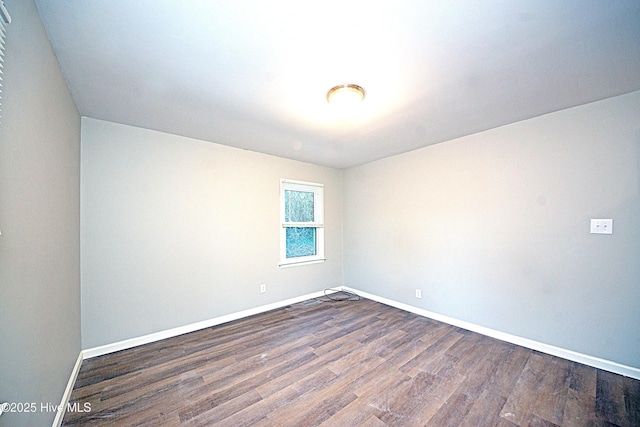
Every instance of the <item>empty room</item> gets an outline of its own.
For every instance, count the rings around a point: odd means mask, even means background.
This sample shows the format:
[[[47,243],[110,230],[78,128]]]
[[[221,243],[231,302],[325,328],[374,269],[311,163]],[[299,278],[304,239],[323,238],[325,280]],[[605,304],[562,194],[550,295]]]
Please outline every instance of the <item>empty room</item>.
[[[120,426],[640,426],[640,3],[635,0],[340,1],[240,1],[3,0],[1,9],[0,166],[0,427],[109,425]]]

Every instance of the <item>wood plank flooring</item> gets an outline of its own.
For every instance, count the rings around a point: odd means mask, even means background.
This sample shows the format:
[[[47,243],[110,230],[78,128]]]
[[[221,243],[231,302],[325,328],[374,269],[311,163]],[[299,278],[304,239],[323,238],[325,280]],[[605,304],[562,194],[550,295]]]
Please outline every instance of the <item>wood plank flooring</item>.
[[[467,426],[473,427],[556,426],[640,426],[640,382],[476,334],[368,300],[333,302],[322,299],[309,301],[162,341],[83,361],[63,425],[160,426]],[[90,413],[72,409],[86,408],[90,404]]]

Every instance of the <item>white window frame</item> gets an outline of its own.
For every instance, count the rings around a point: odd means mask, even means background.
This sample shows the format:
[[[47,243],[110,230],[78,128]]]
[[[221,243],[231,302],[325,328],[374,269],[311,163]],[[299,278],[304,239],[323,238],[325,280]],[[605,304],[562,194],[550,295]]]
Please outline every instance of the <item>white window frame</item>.
[[[280,261],[279,266],[283,268],[288,267],[320,263],[325,261],[324,250],[324,188],[323,184],[285,179],[280,179]],[[314,221],[299,223],[285,221],[285,190],[295,191],[312,192],[314,195]],[[311,256],[288,258],[286,256],[286,229],[289,227],[308,227],[316,229],[316,254]]]

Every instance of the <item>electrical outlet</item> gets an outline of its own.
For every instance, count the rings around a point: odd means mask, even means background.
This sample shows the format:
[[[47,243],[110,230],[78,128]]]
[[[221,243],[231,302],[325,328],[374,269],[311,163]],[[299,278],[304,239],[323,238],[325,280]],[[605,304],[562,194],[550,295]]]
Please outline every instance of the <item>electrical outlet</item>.
[[[260,285],[260,291],[261,293],[265,293],[267,291],[266,287],[266,283],[265,285],[264,283]]]
[[[422,295],[421,291],[420,289],[416,289],[415,291],[415,295],[417,299],[421,299]]]

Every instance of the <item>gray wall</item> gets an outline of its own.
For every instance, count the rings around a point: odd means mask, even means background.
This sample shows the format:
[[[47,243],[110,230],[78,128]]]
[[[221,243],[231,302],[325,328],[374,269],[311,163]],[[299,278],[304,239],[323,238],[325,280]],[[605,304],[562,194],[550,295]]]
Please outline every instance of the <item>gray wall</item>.
[[[344,276],[346,285],[427,310],[525,338],[640,368],[640,91],[625,95],[524,121],[347,170],[344,174]],[[614,235],[590,235],[589,218],[614,218]],[[415,288],[422,289],[422,299],[415,299]]]
[[[53,412],[40,411],[40,403],[59,405],[66,385],[81,349],[80,322],[80,118],[64,81],[32,0],[7,0],[6,4],[13,19],[8,31],[3,81],[2,120],[0,127],[0,297],[0,401],[37,403],[37,412],[32,414],[4,413],[0,419],[0,426],[34,426],[51,425],[55,416]]]
[[[341,171],[187,138],[83,117],[82,126],[82,343],[86,349],[189,324],[303,295],[341,284],[342,274]],[[279,178],[316,182],[325,184],[326,263],[279,269]],[[260,283],[267,283],[267,293],[260,294]]]

